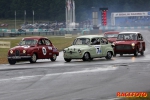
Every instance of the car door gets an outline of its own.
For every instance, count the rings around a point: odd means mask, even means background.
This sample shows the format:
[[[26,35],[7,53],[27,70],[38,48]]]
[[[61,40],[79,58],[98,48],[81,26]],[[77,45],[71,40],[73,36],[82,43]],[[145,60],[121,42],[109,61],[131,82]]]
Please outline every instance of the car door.
[[[47,51],[47,57],[50,58],[51,58],[53,54],[53,50],[52,43],[51,44],[50,40],[46,39],[45,40]]]
[[[96,38],[92,38],[91,41],[92,48],[91,52],[92,50],[91,56],[94,57],[101,57],[102,55],[100,42],[100,38],[98,37]]]
[[[38,49],[39,47],[38,57],[39,59],[43,59],[48,58],[47,53],[48,47],[46,46],[45,39],[40,39],[38,42]]]
[[[102,50],[101,53],[102,51],[102,56],[106,56],[107,53],[106,48],[107,48],[109,44],[108,45],[108,40],[106,38],[102,37],[101,39],[100,37],[101,50]]]
[[[138,37],[138,43],[139,51],[142,51],[145,47],[144,48],[145,45],[145,41],[144,43],[143,38],[141,34],[139,32]]]

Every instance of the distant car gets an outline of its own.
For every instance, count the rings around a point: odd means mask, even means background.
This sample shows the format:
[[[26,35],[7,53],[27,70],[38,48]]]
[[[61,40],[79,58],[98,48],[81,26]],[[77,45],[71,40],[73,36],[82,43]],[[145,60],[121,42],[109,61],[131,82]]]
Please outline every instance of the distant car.
[[[106,37],[110,43],[111,43],[115,42],[119,33],[118,31],[109,31],[104,33],[104,37]]]
[[[14,64],[18,61],[30,61],[30,63],[34,63],[38,60],[36,59],[50,59],[51,61],[55,61],[58,55],[59,55],[59,51],[57,49],[48,38],[44,37],[36,36],[32,37],[27,37],[23,38],[21,42],[20,41],[19,45],[12,48],[8,51],[8,60],[9,64],[13,65]]]
[[[118,54],[120,54],[120,56],[123,56],[123,54],[134,54],[134,56],[137,56],[139,52],[141,55],[144,55],[145,47],[145,42],[141,33],[139,32],[120,32],[117,38],[117,41],[114,43],[115,45],[114,49],[115,55]]]
[[[20,29],[18,29],[17,33],[23,34],[21,33],[26,33],[26,30]]]
[[[111,59],[113,54],[114,54],[114,53],[113,49],[111,45],[106,38],[101,35],[83,35],[85,36],[80,36],[75,39],[72,45],[73,46],[68,47],[63,50],[64,54],[64,59],[66,62],[70,62],[73,59],[83,59],[83,61],[88,61],[93,59],[94,58],[98,58],[105,57],[107,59]]]

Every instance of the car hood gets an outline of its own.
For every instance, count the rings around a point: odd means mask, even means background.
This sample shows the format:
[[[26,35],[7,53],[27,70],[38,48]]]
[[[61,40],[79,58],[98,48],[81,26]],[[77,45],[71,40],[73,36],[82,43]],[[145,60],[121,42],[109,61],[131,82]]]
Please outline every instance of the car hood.
[[[135,43],[137,42],[133,41],[129,41],[131,40],[127,41],[117,41],[116,40],[115,45],[120,44],[127,44],[125,45]]]
[[[116,38],[108,38],[108,41],[110,42],[114,42],[118,39]]]
[[[67,48],[64,49],[67,50],[78,50],[81,49],[79,50],[85,49],[91,47],[87,45],[73,45]]]
[[[12,50],[16,50],[17,49],[21,50],[25,50],[31,47],[32,46],[26,45],[22,46],[16,46],[10,49]]]

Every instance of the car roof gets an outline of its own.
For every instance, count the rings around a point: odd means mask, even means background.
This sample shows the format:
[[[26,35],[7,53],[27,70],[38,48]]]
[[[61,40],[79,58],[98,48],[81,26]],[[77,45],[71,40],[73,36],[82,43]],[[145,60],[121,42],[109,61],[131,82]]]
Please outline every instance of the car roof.
[[[103,34],[115,34],[113,33],[118,34],[120,33],[117,31],[108,31]]]
[[[34,39],[38,40],[42,38],[46,38],[47,40],[47,37],[39,36],[33,36],[29,37],[25,37],[22,39]]]
[[[137,34],[141,32],[139,32],[121,32],[118,34],[132,34],[130,33]]]
[[[90,38],[101,37],[105,37],[102,35],[85,35],[77,37],[78,38]]]

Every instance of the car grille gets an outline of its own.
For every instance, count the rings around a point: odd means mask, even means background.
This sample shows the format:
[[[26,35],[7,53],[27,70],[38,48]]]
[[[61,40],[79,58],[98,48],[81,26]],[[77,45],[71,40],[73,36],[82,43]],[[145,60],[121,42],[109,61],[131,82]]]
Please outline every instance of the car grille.
[[[131,50],[132,49],[131,45],[117,45],[116,48],[116,50]]]
[[[15,54],[17,55],[15,56],[20,56],[20,51],[18,50],[16,50]]]

